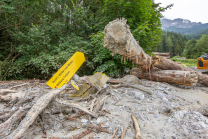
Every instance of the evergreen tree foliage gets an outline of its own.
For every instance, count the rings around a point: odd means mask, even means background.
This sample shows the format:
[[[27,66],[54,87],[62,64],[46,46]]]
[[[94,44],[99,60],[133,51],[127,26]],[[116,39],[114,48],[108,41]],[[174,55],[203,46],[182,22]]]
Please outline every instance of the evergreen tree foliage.
[[[199,57],[205,53],[208,53],[208,35],[204,35],[199,39],[201,40],[195,40],[194,38],[191,40],[190,40],[186,43],[185,48],[183,54],[186,58],[190,58],[195,59]]]
[[[178,56],[182,56],[185,46],[185,45],[188,40],[185,36],[179,33],[172,32],[166,31],[168,32],[164,31],[162,33],[161,42],[159,43],[159,47],[157,47],[155,51],[162,52],[169,52],[171,56],[171,57]]]

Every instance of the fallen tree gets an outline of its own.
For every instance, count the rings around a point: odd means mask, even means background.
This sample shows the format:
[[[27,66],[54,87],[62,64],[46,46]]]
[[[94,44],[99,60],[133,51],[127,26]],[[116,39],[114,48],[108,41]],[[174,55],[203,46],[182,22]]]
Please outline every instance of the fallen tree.
[[[143,74],[147,75],[148,74],[149,78],[150,79],[151,79],[151,75],[155,73],[150,71],[153,69],[158,68],[164,70],[179,70],[177,74],[183,74],[184,72],[179,73],[181,72],[179,71],[189,71],[197,73],[198,79],[194,79],[194,82],[198,81],[197,82],[203,85],[208,86],[208,76],[206,76],[193,70],[184,67],[170,60],[160,56],[154,56],[152,57],[145,53],[144,51],[137,42],[132,35],[128,25],[126,23],[126,19],[122,18],[121,20],[117,19],[113,21],[109,22],[109,24],[105,27],[104,31],[105,35],[104,40],[104,47],[108,48],[111,52],[112,50],[112,55],[119,54],[121,55],[124,62],[127,60],[132,60],[133,64],[137,64],[139,68],[137,72],[140,73],[140,68],[142,72],[143,70]],[[168,76],[162,76],[162,74],[161,73],[161,78],[158,78],[157,81],[161,82],[165,81],[168,82],[169,78]],[[176,81],[178,82],[173,82],[176,84],[184,84],[184,80]],[[173,75],[176,73],[172,72],[172,79],[173,79],[178,77]],[[195,85],[195,83],[189,83],[185,85]],[[144,76],[140,76],[141,79]],[[146,72],[144,71],[149,72],[149,73],[144,73]],[[147,78],[146,75],[145,78]],[[135,68],[134,71],[135,73]]]
[[[150,77],[148,72],[140,71],[136,68],[133,68],[130,74],[133,75],[137,76],[138,78],[142,78],[154,81],[166,82],[168,83],[175,84],[186,85],[191,86],[196,85],[197,81],[198,81],[198,77],[196,73],[195,72],[187,71],[169,70],[151,70],[151,77]]]

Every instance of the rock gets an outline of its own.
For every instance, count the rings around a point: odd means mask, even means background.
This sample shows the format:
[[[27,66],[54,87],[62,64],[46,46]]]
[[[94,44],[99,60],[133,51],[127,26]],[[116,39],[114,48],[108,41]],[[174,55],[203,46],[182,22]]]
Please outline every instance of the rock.
[[[110,86],[108,84],[104,84],[102,87],[102,88],[106,88]]]
[[[135,93],[135,97],[140,100],[144,100],[145,97],[143,93],[139,92],[133,92]]]
[[[155,114],[154,117],[157,118],[160,116],[157,114]]]
[[[142,85],[142,82],[134,75],[128,75],[124,77],[121,79],[122,82],[132,84],[138,84]]]
[[[82,119],[81,122],[84,123],[88,123],[88,120],[84,119]]]
[[[157,96],[160,98],[162,98],[166,96],[165,94],[159,92],[158,94],[157,92]]]
[[[164,132],[165,130],[164,129],[160,129],[160,131]]]
[[[170,91],[165,90],[164,89],[164,94],[165,92],[168,96],[169,92]]]
[[[163,88],[159,88],[156,90],[160,91],[164,91],[164,89]]]
[[[109,123],[105,123],[105,125],[101,126],[107,128],[109,127]]]
[[[169,91],[170,91],[173,89],[171,88],[166,89]]]
[[[168,103],[168,99],[166,97],[162,97],[163,102]]]

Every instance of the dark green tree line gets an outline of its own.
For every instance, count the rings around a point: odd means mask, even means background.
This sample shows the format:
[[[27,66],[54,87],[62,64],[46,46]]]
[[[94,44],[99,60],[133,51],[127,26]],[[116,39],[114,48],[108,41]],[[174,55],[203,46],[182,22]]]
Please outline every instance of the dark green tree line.
[[[195,40],[194,38],[190,40],[186,43],[185,48],[183,54],[186,58],[188,58],[195,59],[199,57],[205,53],[207,53],[208,55],[208,35],[202,35],[202,36],[199,40]]]
[[[185,36],[179,33],[172,32],[166,31],[168,32],[164,31],[162,32],[161,43],[160,41],[159,46],[156,51],[161,52],[169,52],[171,56],[171,57],[175,56],[179,55],[177,56],[182,56],[185,46],[185,45],[188,40]]]

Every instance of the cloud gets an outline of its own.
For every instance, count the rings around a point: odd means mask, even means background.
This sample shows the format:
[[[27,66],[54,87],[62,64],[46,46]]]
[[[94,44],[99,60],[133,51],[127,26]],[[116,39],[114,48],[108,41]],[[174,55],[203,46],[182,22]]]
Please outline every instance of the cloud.
[[[208,7],[207,9],[208,4],[208,0],[155,0],[156,3],[162,3],[161,6],[163,6],[163,7],[173,3],[175,5],[172,8],[167,10],[168,11],[163,12],[163,14],[166,18],[171,19],[180,18],[187,19],[193,22],[197,22],[208,23],[208,19],[206,14],[208,13]]]

